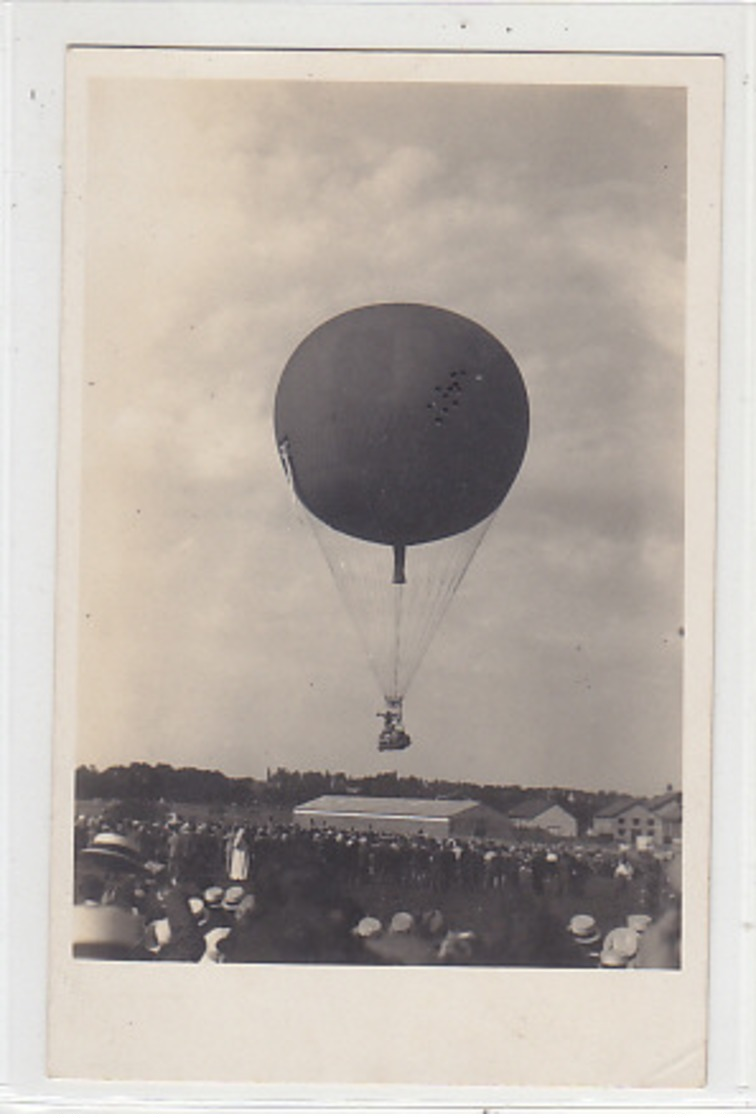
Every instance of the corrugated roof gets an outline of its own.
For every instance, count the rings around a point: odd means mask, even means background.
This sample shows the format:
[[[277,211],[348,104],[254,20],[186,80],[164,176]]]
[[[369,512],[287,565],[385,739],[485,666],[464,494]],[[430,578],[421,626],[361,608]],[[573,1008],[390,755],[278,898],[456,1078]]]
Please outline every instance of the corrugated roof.
[[[342,814],[389,817],[394,816],[414,816],[420,818],[450,818],[470,809],[481,806],[478,801],[468,800],[411,799],[398,797],[375,797],[340,795],[324,795],[296,807],[295,812],[305,813]]]

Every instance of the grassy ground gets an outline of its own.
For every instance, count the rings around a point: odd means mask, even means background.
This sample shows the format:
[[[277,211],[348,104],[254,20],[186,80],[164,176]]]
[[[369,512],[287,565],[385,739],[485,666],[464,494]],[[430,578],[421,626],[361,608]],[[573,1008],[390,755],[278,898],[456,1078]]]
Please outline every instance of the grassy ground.
[[[483,961],[507,966],[578,966],[569,955],[574,946],[566,929],[571,917],[579,913],[591,915],[595,919],[602,938],[613,928],[624,925],[629,914],[649,911],[637,880],[629,883],[622,892],[612,877],[596,875],[587,878],[580,894],[559,887],[556,881],[546,882],[543,894],[537,896],[527,878],[518,889],[506,884],[502,889],[486,890],[454,884],[444,891],[386,881],[374,881],[345,887],[344,892],[353,899],[364,913],[377,917],[386,928],[395,912],[406,911],[418,918],[426,911],[437,909],[442,912],[447,929],[475,932],[482,947]],[[291,821],[290,810],[263,807],[210,809],[206,805],[172,804],[166,809],[194,822],[215,820],[230,824],[241,821],[250,824],[285,824]],[[104,813],[111,804],[105,801],[80,803],[79,809],[89,816]]]
[[[166,817],[171,813],[175,813],[182,819],[193,823],[208,822],[217,822],[229,825],[272,826],[292,823],[292,809],[273,806],[257,805],[240,807],[232,805],[212,805],[197,803],[172,802],[155,806],[159,812],[159,817]],[[91,817],[104,816],[124,802],[112,799],[77,800],[76,813]]]

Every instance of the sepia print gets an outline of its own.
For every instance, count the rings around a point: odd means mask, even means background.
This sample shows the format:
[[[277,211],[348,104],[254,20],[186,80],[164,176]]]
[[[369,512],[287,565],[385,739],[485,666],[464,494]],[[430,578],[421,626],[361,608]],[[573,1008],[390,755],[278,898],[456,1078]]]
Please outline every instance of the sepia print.
[[[690,224],[717,179],[693,174],[705,145],[694,143],[695,107],[716,91],[716,70],[619,58],[581,71],[541,59],[275,55],[185,56],[79,50],[70,57],[66,233],[59,692],[53,954],[78,989],[105,1003],[131,987],[166,992],[244,990],[278,1005],[283,981],[370,1007],[369,1019],[384,1021],[397,981],[418,984],[426,1005],[405,1027],[420,1030],[441,988],[484,1000],[491,1023],[525,1005],[528,982],[553,993],[562,1014],[587,982],[594,1025],[616,1014],[618,976],[629,1012],[661,996],[660,1037],[682,1022],[680,1049],[617,1074],[675,1084],[700,1077],[705,1043],[707,804],[715,363],[691,383],[691,349],[711,359],[717,285],[710,282],[699,321],[691,324],[691,283],[706,275]],[[417,1082],[441,1073],[441,1050],[418,1072],[389,1044],[375,1068],[348,1065],[336,1078]],[[52,997],[61,1074],[93,1074],[94,1047],[63,1040]],[[309,1054],[297,1067],[271,1062],[253,1078],[330,1078]],[[451,1082],[496,1082],[488,1054],[463,1073],[447,1063]],[[244,1072],[228,1057],[202,1068],[203,1077],[239,1078]],[[163,1076],[149,1054],[114,1072]],[[691,421],[696,421],[697,482],[691,482]],[[560,1060],[536,1079],[564,1082]]]

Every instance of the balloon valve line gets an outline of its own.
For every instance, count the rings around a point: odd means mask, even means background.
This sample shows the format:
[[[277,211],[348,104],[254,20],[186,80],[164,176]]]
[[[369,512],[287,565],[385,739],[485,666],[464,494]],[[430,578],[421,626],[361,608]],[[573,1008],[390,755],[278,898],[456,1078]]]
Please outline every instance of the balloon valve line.
[[[406,546],[403,544],[396,544],[393,546],[394,566],[392,583],[396,585],[402,585],[406,583]]]

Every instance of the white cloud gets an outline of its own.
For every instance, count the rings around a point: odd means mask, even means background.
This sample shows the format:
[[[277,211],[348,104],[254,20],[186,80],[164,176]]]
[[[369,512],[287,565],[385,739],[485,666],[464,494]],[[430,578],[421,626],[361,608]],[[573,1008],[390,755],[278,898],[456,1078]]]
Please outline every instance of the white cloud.
[[[263,771],[274,742],[276,763],[365,770],[373,764],[375,686],[316,548],[295,522],[274,447],[271,416],[277,377],[295,346],[323,319],[360,303],[390,299],[428,301],[469,314],[502,338],[520,363],[532,397],[533,433],[525,465],[414,685],[410,703],[424,745],[401,763],[452,776],[469,771],[446,743],[469,732],[477,742],[474,765],[479,779],[618,784],[676,778],[679,648],[664,642],[677,619],[680,571],[682,223],[681,102],[670,92],[471,90],[305,87],[118,83],[101,89],[92,125],[86,378],[98,381],[86,398],[86,608],[94,619],[84,643],[84,673],[98,672],[100,705],[87,693],[82,756],[106,762],[140,756],[202,764],[238,771]],[[661,768],[656,737],[670,738]]]

